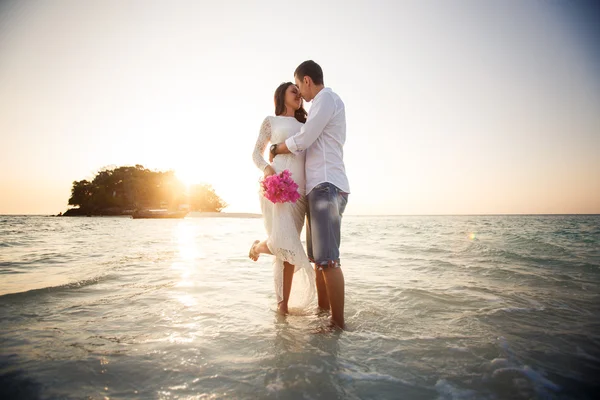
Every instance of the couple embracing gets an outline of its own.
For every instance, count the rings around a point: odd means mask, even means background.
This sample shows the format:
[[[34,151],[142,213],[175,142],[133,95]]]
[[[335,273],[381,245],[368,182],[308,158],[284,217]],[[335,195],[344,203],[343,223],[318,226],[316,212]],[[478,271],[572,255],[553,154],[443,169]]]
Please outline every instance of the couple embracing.
[[[268,116],[263,121],[253,155],[256,166],[263,171],[265,178],[289,169],[301,196],[295,203],[273,203],[261,195],[261,208],[268,237],[265,241],[254,241],[249,253],[250,258],[256,261],[261,253],[275,255],[274,272],[278,309],[281,314],[287,314],[292,283],[304,279],[304,285],[294,284],[295,292],[299,289],[305,303],[311,300],[316,286],[319,309],[331,311],[331,325],[344,329],[344,312],[345,284],[340,262],[341,219],[348,200],[349,186],[343,160],[343,148],[346,138],[346,125],[344,104],[338,95],[324,85],[323,72],[318,64],[310,60],[300,64],[294,73],[295,84],[289,82],[281,84],[275,91],[275,116]],[[305,219],[307,252],[303,248],[300,237]],[[303,107],[303,100],[313,103],[308,114]],[[262,157],[269,144],[269,163]]]

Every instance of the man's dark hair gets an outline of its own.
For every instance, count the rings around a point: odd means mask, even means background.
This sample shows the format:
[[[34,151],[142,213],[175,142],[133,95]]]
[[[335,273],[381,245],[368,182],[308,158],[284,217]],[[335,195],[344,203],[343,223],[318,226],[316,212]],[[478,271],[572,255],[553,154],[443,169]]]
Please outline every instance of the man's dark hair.
[[[314,84],[318,85],[324,83],[323,78],[323,72],[321,68],[317,63],[312,60],[308,60],[301,63],[296,69],[293,76],[296,76],[301,80],[306,76],[310,77],[314,83]]]

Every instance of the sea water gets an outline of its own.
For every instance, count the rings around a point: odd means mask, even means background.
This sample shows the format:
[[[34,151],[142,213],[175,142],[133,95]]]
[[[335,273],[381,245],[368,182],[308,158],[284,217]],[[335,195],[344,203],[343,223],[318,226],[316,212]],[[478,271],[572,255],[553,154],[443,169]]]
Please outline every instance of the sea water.
[[[326,332],[328,316],[311,309],[283,317],[277,316],[270,257],[262,256],[256,264],[246,257],[252,241],[265,237],[261,218],[187,218],[180,220],[135,220],[127,218],[59,218],[36,216],[0,216],[0,399],[79,399],[185,399],[240,398],[308,399],[465,399],[596,398],[600,385],[600,216],[344,216],[341,255],[346,284],[346,332]]]

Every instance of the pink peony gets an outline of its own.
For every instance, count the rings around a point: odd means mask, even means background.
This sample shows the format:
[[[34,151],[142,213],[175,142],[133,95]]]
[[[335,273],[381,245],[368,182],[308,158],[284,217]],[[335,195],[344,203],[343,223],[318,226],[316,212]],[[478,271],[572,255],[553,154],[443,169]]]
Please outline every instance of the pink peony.
[[[289,170],[285,170],[278,174],[269,176],[262,180],[261,184],[264,196],[273,203],[281,203],[290,202],[295,203],[300,198],[300,194],[298,192],[298,186],[291,177]]]

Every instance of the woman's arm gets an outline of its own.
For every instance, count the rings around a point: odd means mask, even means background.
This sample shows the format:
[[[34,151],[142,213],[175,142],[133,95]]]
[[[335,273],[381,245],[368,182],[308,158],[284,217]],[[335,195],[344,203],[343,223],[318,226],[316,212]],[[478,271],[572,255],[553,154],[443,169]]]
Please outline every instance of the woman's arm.
[[[255,164],[261,171],[264,171],[265,167],[269,165],[269,163],[263,157],[265,150],[267,146],[270,141],[271,135],[271,126],[270,122],[269,117],[266,117],[263,122],[260,128],[259,135],[256,142],[252,157]]]
[[[265,173],[265,176],[275,174],[275,172],[268,162],[264,158],[264,153],[267,146],[270,141],[271,137],[271,126],[269,117],[266,117],[263,122],[261,126],[252,157],[255,164],[259,169]]]

